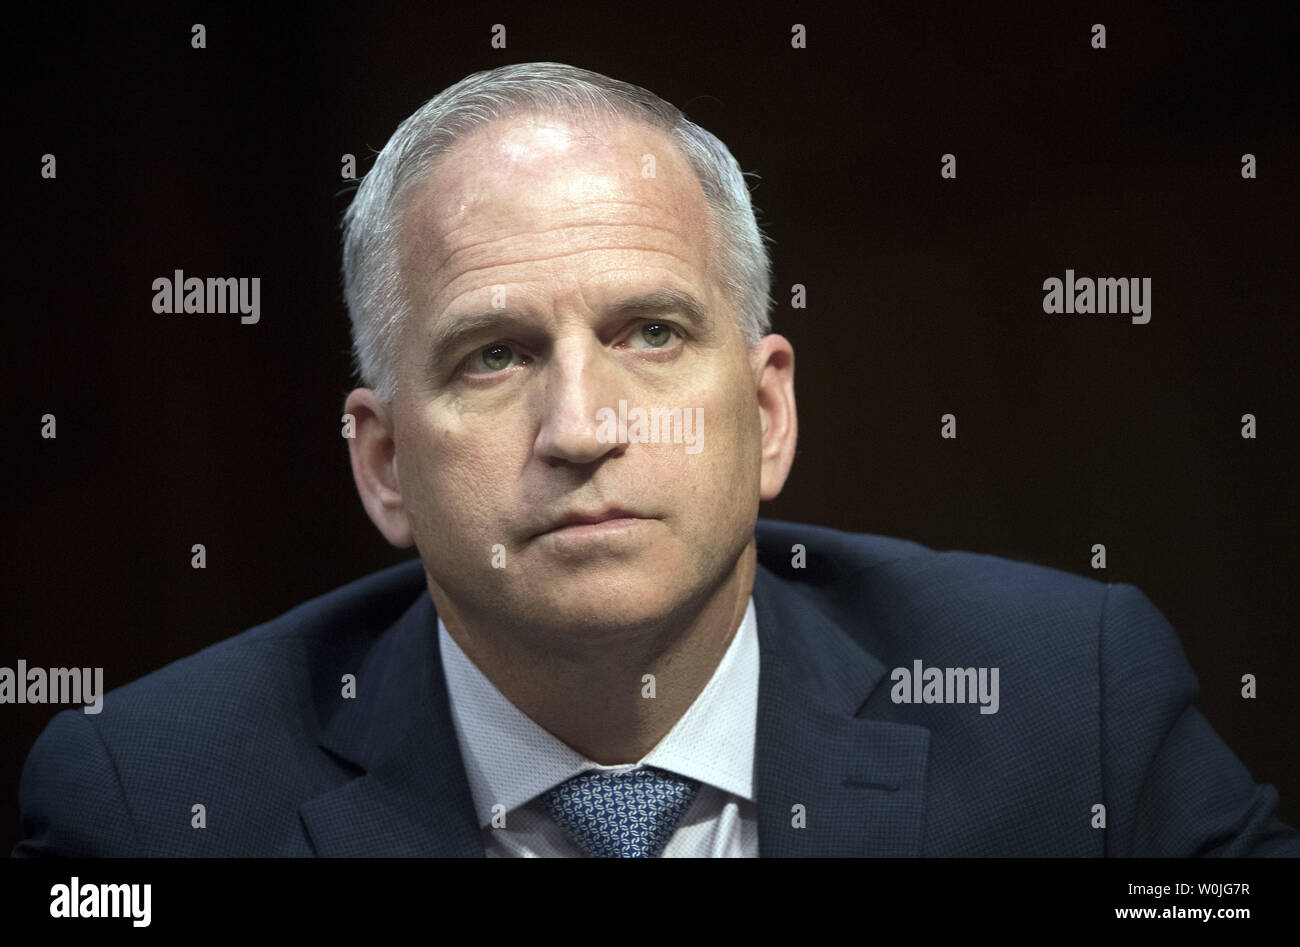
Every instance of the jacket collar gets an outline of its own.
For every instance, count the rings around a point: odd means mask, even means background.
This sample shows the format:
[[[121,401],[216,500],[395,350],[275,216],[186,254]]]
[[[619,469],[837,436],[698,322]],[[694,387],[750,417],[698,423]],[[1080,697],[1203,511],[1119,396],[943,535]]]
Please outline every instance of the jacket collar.
[[[379,637],[356,672],[356,699],[343,700],[325,727],[320,743],[325,750],[361,770],[363,774],[302,804],[300,814],[317,855],[324,857],[483,857],[484,850],[452,718],[437,642],[436,611],[422,580],[418,597],[398,621]]]
[[[754,594],[760,643],[760,675],[756,754],[759,848],[761,857],[901,857],[918,855],[925,802],[925,785],[930,733],[926,727],[860,718],[861,706],[886,676],[887,667],[862,647],[796,585],[779,578],[760,564],[756,572]],[[803,828],[797,828],[797,806],[802,806]]]
[[[911,856],[919,851],[930,731],[924,727],[863,719],[856,714],[888,670],[798,588],[758,565],[753,593],[759,633],[760,675],[755,761],[760,856],[769,857],[848,856]],[[482,857],[484,850],[456,734],[437,642],[435,607],[422,584],[417,599],[369,650],[356,673],[357,696],[336,709],[323,730],[320,747],[359,770],[355,778],[305,802],[299,810],[315,852],[322,857]],[[802,806],[803,827],[797,827],[797,806]]]

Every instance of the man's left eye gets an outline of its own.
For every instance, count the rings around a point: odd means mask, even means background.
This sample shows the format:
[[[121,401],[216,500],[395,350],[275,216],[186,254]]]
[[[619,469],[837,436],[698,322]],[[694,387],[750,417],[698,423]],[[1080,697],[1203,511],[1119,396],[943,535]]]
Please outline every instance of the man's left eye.
[[[516,356],[522,359],[511,345],[506,343],[494,343],[473,353],[466,361],[466,372],[470,374],[487,374],[498,373],[514,365]]]
[[[645,343],[648,347],[658,349],[667,346],[672,340],[676,333],[672,326],[666,323],[647,323],[635,332],[632,337]]]

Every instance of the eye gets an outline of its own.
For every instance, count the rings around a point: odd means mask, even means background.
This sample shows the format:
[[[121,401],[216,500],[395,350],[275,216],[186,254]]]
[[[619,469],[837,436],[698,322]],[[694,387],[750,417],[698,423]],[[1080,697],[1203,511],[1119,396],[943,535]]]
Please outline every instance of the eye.
[[[475,352],[467,360],[465,369],[468,374],[482,374],[497,373],[511,367],[515,364],[522,364],[524,360],[509,344],[497,342]]]
[[[644,343],[644,346],[633,344],[633,347],[646,347],[653,349],[662,349],[668,347],[675,336],[681,335],[672,324],[660,322],[648,322],[639,327],[628,339],[633,343],[639,342]]]

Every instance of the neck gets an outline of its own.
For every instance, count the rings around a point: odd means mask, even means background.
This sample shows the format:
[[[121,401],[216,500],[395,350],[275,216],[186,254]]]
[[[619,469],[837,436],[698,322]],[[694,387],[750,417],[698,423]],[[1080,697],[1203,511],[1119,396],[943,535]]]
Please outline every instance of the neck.
[[[751,540],[731,570],[702,602],[664,621],[618,639],[619,646],[583,649],[547,647],[545,635],[503,634],[501,628],[478,628],[460,616],[437,584],[429,581],[430,595],[451,637],[481,672],[514,706],[558,739],[597,764],[610,765],[637,763],[671,730],[711,679],[744,617],[753,586],[756,558],[756,544]],[[645,675],[653,675],[653,699],[648,682]]]

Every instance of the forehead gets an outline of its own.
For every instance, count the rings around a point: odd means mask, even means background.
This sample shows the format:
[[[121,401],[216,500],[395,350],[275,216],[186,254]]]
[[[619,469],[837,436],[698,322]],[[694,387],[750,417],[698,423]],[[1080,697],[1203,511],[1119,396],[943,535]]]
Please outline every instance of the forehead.
[[[472,290],[477,283],[507,282],[536,272],[538,261],[567,261],[568,273],[612,263],[610,256],[635,254],[664,263],[688,279],[704,276],[709,260],[709,209],[698,180],[668,134],[638,122],[621,119],[582,120],[562,115],[528,114],[497,120],[474,131],[444,154],[431,175],[413,187],[402,220],[402,262],[413,291],[432,304],[435,298]]]

